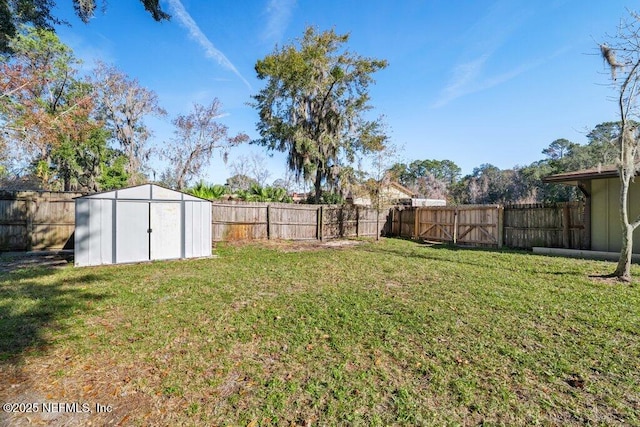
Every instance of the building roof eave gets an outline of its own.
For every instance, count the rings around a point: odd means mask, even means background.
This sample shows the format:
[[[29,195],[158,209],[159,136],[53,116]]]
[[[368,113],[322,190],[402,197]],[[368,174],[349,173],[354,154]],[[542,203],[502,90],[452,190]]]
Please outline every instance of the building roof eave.
[[[546,183],[557,183],[577,185],[579,181],[598,179],[614,178],[619,176],[617,165],[607,165],[587,169],[551,175],[543,178],[542,181]]]

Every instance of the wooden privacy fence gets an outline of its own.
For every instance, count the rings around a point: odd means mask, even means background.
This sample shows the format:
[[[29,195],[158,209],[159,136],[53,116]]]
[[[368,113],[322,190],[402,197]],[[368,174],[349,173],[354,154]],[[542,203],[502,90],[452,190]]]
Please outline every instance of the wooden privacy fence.
[[[72,237],[75,226],[75,202],[73,198],[84,195],[81,193],[30,191],[16,192],[0,191],[0,250],[13,250],[17,251],[72,248],[73,241]]]
[[[413,208],[397,207],[379,212],[375,209],[348,205],[300,205],[276,203],[214,202],[212,208],[212,241],[263,239],[318,240],[345,237],[374,237],[378,235],[391,235],[478,246],[528,248],[535,246],[580,249],[590,249],[589,229],[584,225],[585,205],[581,202],[547,205],[538,204],[518,205],[467,205],[451,207],[425,207]],[[26,192],[0,192],[0,250],[36,250],[72,248],[75,217],[75,198],[84,193],[30,191]]]
[[[550,205],[536,204],[506,205],[504,209],[504,242],[506,246],[518,248],[545,247],[580,249],[590,249],[588,235],[584,225],[585,206],[583,202],[571,202]]]
[[[317,240],[345,237],[373,237],[384,232],[389,210],[379,212],[375,209],[359,207],[351,205],[299,205],[280,203],[214,202],[212,209],[212,241],[221,241],[264,239]]]
[[[373,237],[384,232],[389,210],[378,212],[374,209],[352,206],[324,205],[299,205],[279,203],[214,202],[212,206],[212,242],[220,241],[262,239],[319,240],[343,237]],[[22,192],[0,191],[0,251],[55,250],[73,248],[73,234],[75,227],[75,198],[85,193],[28,191]]]
[[[403,210],[399,208],[395,208],[392,215],[392,233],[400,236],[427,240],[479,246],[502,247],[502,207],[498,205],[463,205],[442,207],[438,206],[413,208],[409,210]]]
[[[435,241],[478,246],[500,247],[504,246],[529,249],[535,246],[580,249],[589,249],[587,234],[584,224],[584,202],[572,202],[549,205],[539,204],[501,205],[464,205],[452,207],[430,207],[408,208],[396,207],[391,211],[391,235]]]

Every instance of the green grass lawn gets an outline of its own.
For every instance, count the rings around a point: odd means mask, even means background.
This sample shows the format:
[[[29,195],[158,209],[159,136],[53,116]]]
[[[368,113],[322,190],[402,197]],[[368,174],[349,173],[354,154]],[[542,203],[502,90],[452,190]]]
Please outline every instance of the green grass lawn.
[[[403,240],[388,239],[345,248],[304,248],[296,244],[220,246],[216,249],[217,258],[94,268],[34,269],[0,274],[0,402],[86,402],[112,405],[112,413],[32,415],[30,419],[48,419],[54,422],[135,425],[527,425],[640,425],[640,288],[638,283],[618,284],[591,277],[612,272],[612,263],[539,256],[523,252],[477,250],[423,245]],[[24,415],[0,414],[0,423],[24,420]]]

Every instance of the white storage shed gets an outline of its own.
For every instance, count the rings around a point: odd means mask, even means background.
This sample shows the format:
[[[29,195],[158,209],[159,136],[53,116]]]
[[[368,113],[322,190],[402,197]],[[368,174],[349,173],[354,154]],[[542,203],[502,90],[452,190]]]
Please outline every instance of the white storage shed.
[[[211,226],[211,216],[212,206],[210,201],[152,184],[146,184],[132,187],[75,198],[75,223],[74,252],[75,266],[86,266],[137,262],[144,261],[211,256],[212,249]]]

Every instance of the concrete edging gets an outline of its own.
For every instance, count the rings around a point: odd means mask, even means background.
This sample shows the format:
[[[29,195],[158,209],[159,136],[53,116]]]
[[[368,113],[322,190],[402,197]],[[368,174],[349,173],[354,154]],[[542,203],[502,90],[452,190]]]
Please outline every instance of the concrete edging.
[[[593,251],[589,250],[568,249],[558,248],[533,247],[532,249],[534,254],[559,256],[597,260],[618,261],[620,254],[619,252]],[[640,263],[640,254],[632,254],[632,263]]]

